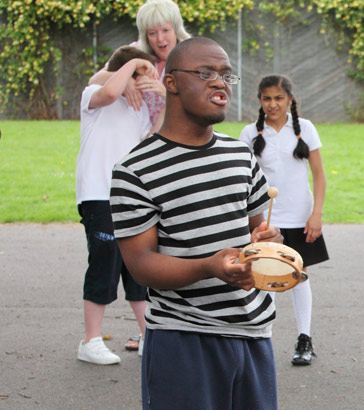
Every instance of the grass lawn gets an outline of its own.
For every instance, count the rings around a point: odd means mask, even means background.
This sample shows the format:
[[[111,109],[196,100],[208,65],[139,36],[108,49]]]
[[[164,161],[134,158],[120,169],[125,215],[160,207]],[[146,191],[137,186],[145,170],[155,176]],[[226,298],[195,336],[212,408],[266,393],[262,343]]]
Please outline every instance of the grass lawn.
[[[1,176],[0,191],[0,222],[47,222],[56,221],[65,222],[78,220],[78,216],[75,201],[75,163],[79,147],[79,121],[1,121],[0,125],[2,136],[0,143],[0,172]]]
[[[0,121],[2,136],[0,140],[0,223],[13,222],[79,222],[75,201],[75,165],[80,141],[78,121]],[[327,223],[364,223],[364,156],[361,150],[361,143],[364,137],[364,124],[316,124],[323,144],[321,151],[327,178],[327,189],[323,221]],[[244,124],[240,123],[224,123],[216,126],[217,130],[238,138]]]

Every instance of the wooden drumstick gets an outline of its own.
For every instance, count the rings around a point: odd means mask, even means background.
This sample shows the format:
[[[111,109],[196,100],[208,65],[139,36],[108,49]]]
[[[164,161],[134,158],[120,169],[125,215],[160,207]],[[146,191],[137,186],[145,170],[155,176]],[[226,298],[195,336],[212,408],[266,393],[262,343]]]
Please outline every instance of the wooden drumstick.
[[[278,189],[275,187],[270,187],[268,190],[268,195],[271,199],[270,200],[270,204],[267,221],[267,225],[266,229],[270,228],[269,227],[270,220],[272,209],[273,204],[273,200],[278,194]]]

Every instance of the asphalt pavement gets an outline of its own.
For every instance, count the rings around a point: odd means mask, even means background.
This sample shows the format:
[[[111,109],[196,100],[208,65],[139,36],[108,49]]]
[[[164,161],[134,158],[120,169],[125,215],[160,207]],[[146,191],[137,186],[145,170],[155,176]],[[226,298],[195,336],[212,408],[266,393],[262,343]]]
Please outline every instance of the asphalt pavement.
[[[140,357],[135,353],[125,351],[123,347],[128,337],[138,334],[138,327],[129,306],[125,301],[121,285],[119,289],[119,299],[107,308],[102,332],[112,338],[106,342],[113,351],[121,356],[121,365],[100,366],[78,361],[76,357],[78,345],[83,336],[83,306],[82,295],[83,277],[87,262],[86,243],[82,226],[78,224],[3,224],[0,228],[0,410],[141,410],[140,383]],[[277,318],[273,328],[273,340],[277,365],[280,410],[364,410],[364,320],[363,247],[364,225],[324,225],[324,233],[331,260],[315,266],[309,272],[313,297],[312,335],[317,357],[310,367],[294,367],[290,362],[296,338],[296,328],[290,291],[276,295]]]

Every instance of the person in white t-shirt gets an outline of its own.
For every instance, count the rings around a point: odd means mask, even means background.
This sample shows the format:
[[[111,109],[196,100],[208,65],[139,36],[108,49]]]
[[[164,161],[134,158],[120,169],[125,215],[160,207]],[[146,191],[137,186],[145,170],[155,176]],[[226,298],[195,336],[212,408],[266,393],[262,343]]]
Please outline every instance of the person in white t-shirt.
[[[293,248],[302,255],[305,272],[309,266],[329,259],[322,233],[322,215],[326,186],[326,180],[320,152],[321,142],[316,129],[312,123],[308,120],[298,117],[296,102],[293,95],[293,84],[289,78],[279,75],[269,75],[262,79],[258,88],[258,96],[261,105],[258,120],[242,129],[240,140],[246,142],[254,153],[267,179],[269,185],[277,187],[279,192],[273,205],[271,217],[272,224],[279,227],[284,238],[284,244]],[[293,290],[293,298],[298,334],[292,364],[297,365],[309,365],[315,355],[310,334],[312,306],[312,295],[309,280],[298,284]],[[313,196],[310,188],[309,177],[309,166],[313,177]],[[290,107],[291,113],[286,112]]]
[[[132,279],[125,266],[117,243],[114,237],[110,203],[110,190],[112,170],[115,163],[123,157],[144,138],[154,131],[149,120],[148,109],[144,103],[139,112],[130,107],[126,99],[122,94],[130,77],[145,76],[150,79],[158,79],[158,74],[152,63],[152,57],[136,48],[125,46],[116,50],[109,61],[108,68],[114,75],[103,85],[92,85],[85,88],[82,94],[81,105],[81,141],[76,168],[76,196],[78,208],[85,230],[89,255],[83,290],[85,327],[85,338],[80,342],[77,359],[98,364],[112,364],[120,362],[120,357],[113,353],[105,346],[101,334],[102,322],[106,306],[117,298],[117,288],[121,273],[125,292],[125,297],[130,302],[138,321],[143,336],[145,327],[144,318],[146,290]]]

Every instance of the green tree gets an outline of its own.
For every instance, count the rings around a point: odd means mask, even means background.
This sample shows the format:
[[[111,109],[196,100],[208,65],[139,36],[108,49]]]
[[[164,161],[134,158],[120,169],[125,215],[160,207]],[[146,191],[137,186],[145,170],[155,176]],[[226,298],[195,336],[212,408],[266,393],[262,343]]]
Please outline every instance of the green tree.
[[[142,0],[0,0],[0,60],[0,106],[5,107],[12,104],[27,113],[30,118],[51,118],[56,116],[54,106],[60,92],[54,85],[45,83],[45,70],[57,75],[57,64],[61,57],[61,51],[55,46],[52,34],[56,30],[69,27],[85,30],[100,22],[106,16],[112,16],[116,19],[121,16],[129,16],[134,23],[138,9],[145,2]],[[349,62],[353,68],[350,73],[357,81],[364,82],[364,0],[289,0],[285,1],[281,0],[179,0],[178,3],[184,20],[196,24],[202,33],[206,28],[212,32],[218,28],[224,29],[227,24],[237,19],[240,11],[247,13],[255,10],[272,15],[280,22],[288,22],[294,19],[302,19],[298,8],[305,7],[322,15],[322,33],[332,28],[342,36],[340,42],[349,44]],[[246,46],[253,50],[259,46],[256,38],[251,38]],[[84,75],[86,76],[90,67],[83,65]],[[266,46],[269,51],[268,42]]]

